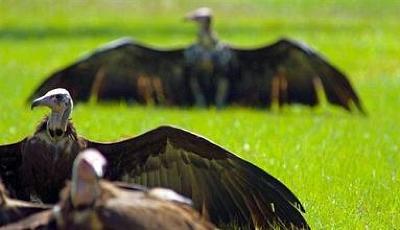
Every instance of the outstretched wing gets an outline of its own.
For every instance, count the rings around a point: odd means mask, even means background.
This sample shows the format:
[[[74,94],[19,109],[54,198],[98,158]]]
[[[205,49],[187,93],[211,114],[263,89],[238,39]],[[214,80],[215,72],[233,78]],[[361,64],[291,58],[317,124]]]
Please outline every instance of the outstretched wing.
[[[235,225],[243,227],[265,227],[275,224],[288,227],[293,226],[309,228],[299,209],[304,210],[296,196],[282,183],[256,166],[238,157],[226,150],[201,137],[183,130],[167,126],[163,126],[131,139],[115,143],[100,143],[88,142],[88,147],[95,148],[105,155],[110,163],[106,178],[113,180],[119,180],[136,183],[150,187],[166,187],[192,199],[195,207],[205,215],[209,216],[212,222],[221,225]]]
[[[0,145],[0,178],[6,187],[11,197],[16,197],[16,192],[20,189],[18,186],[19,179],[18,170],[21,164],[21,155],[24,143],[26,139],[23,139],[22,141],[12,144]]]
[[[73,64],[63,69],[56,72],[46,79],[34,92],[31,96],[30,100],[42,95],[54,88],[64,88],[68,90],[75,102],[83,101],[87,101],[92,97],[100,101],[109,100],[125,100],[140,103],[153,103],[179,105],[185,105],[188,97],[185,93],[189,93],[184,86],[185,80],[183,77],[183,49],[169,50],[160,50],[144,46],[136,43],[129,39],[124,38],[112,42],[96,50],[91,54],[85,57]]]
[[[6,230],[27,229],[57,229],[54,215],[52,210],[46,210],[29,216],[16,222],[11,223],[0,227],[1,230]]]
[[[349,111],[355,108],[364,113],[361,102],[346,76],[333,66],[320,55],[303,44],[285,39],[283,39],[271,45],[252,50],[237,49],[231,48],[236,54],[238,64],[237,75],[240,78],[233,81],[233,91],[231,97],[231,101],[241,104],[246,104],[256,106],[270,106],[275,103],[281,105],[285,104],[298,103],[313,106],[319,103],[318,90],[324,91],[328,101],[333,104],[340,106]]]
[[[12,199],[8,197],[7,191],[2,183],[0,183],[0,226],[14,222],[15,222],[36,213],[44,211],[50,209],[51,207],[50,205],[38,204],[23,201]]]

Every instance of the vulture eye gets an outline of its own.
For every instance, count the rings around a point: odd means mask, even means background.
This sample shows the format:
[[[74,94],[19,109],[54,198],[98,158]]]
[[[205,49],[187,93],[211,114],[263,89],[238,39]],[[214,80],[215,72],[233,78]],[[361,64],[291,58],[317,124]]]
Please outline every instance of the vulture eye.
[[[62,96],[58,94],[54,96],[56,97],[55,98],[59,101],[62,99]]]

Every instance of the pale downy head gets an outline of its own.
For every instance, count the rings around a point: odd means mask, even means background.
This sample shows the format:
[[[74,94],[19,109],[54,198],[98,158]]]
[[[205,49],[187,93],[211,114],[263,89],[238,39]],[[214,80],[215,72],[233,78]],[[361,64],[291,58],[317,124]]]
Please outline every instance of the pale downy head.
[[[33,101],[31,105],[31,109],[32,109],[39,106],[45,106],[49,108],[54,112],[63,112],[69,108],[70,108],[71,111],[73,107],[73,102],[71,97],[69,93],[66,89],[62,88],[57,88],[47,92],[45,95],[34,100]]]
[[[207,7],[202,7],[186,14],[185,19],[185,20],[192,21],[196,22],[200,24],[210,24],[213,15],[211,9]]]
[[[72,171],[71,194],[71,200],[74,207],[83,206],[92,204],[100,194],[99,181],[104,175],[104,172],[106,164],[106,160],[100,153],[100,152],[94,149],[86,149],[79,154],[76,158],[74,162]]]
[[[34,100],[31,105],[31,109],[36,107],[43,106],[47,107],[51,109],[51,113],[48,118],[47,129],[49,133],[52,138],[59,137],[63,136],[66,130],[68,120],[72,112],[73,106],[73,102],[71,97],[69,93],[66,89],[60,88],[51,90],[44,95]]]

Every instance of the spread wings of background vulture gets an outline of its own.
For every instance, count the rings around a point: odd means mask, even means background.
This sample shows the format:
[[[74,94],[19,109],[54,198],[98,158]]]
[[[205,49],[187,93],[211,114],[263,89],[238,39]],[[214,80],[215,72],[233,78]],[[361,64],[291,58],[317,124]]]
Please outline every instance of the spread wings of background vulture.
[[[107,143],[99,143],[85,139],[77,134],[69,118],[73,108],[71,97],[66,89],[54,89],[43,96],[33,101],[32,107],[45,106],[51,108],[51,113],[38,127],[33,136],[28,137],[17,143],[0,146],[0,174],[11,194],[20,199],[28,200],[33,198],[48,202],[56,202],[58,198],[58,193],[71,173],[72,164],[79,151],[89,147],[97,149],[103,154],[109,163],[109,168],[104,178],[114,181],[132,182],[150,187],[163,187],[171,189],[193,200],[194,207],[218,226],[233,225],[252,228],[257,227],[268,227],[272,224],[286,227],[291,226],[309,228],[302,214],[305,210],[296,196],[282,183],[258,167],[236,156],[232,153],[199,136],[180,129],[168,126],[160,127],[133,138],[117,142]]]
[[[186,16],[188,20],[194,21],[199,25],[198,42],[185,49],[161,50],[143,45],[128,39],[120,39],[100,48],[91,54],[49,76],[32,94],[31,99],[43,94],[54,88],[62,87],[70,91],[74,101],[88,101],[92,96],[99,101],[114,100],[125,100],[142,104],[155,104],[177,106],[186,106],[197,105],[201,106],[214,105],[220,107],[230,104],[257,107],[269,107],[273,104],[281,105],[296,103],[314,106],[319,104],[318,91],[324,91],[328,102],[340,106],[349,111],[355,109],[364,112],[361,102],[346,76],[318,54],[305,45],[286,39],[280,40],[273,44],[255,49],[240,49],[224,44],[217,39],[211,28],[212,16],[211,11],[207,8],[201,8]]]

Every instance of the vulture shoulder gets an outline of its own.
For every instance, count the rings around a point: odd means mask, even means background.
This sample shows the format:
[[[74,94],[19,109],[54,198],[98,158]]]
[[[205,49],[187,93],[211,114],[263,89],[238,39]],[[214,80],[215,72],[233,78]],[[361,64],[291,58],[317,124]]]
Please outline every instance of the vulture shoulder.
[[[243,103],[249,103],[258,106],[269,106],[273,103],[278,103],[279,105],[297,103],[313,106],[319,102],[318,94],[318,90],[323,90],[329,103],[340,106],[349,111],[356,109],[364,114],[364,110],[360,100],[346,75],[331,64],[322,56],[306,45],[302,43],[287,39],[282,39],[270,45],[255,49],[245,49],[231,48],[236,55],[239,65],[237,70],[242,78],[235,83],[238,84],[235,88],[237,100]]]
[[[134,138],[114,143],[99,143],[88,141],[88,147],[98,149],[106,158],[110,166],[105,178],[112,180],[121,180],[131,183],[135,183],[150,187],[165,187],[192,199],[195,208],[205,215],[210,217],[212,222],[218,225],[230,224],[234,223],[241,227],[250,226],[266,227],[275,224],[285,227],[289,226],[308,227],[306,222],[301,213],[304,209],[298,199],[286,186],[263,170],[204,138],[184,130],[168,126],[162,126]]]
[[[97,49],[70,65],[52,74],[42,82],[29,98],[31,100],[55,88],[64,88],[68,90],[73,98],[74,102],[88,101],[91,97],[101,100],[121,100],[123,99],[140,103],[147,103],[151,100],[156,103],[168,103],[167,98],[172,103],[179,99],[174,90],[182,89],[183,79],[182,80],[183,49],[176,49],[166,50],[150,47],[136,42],[128,38],[123,38],[111,42]]]

